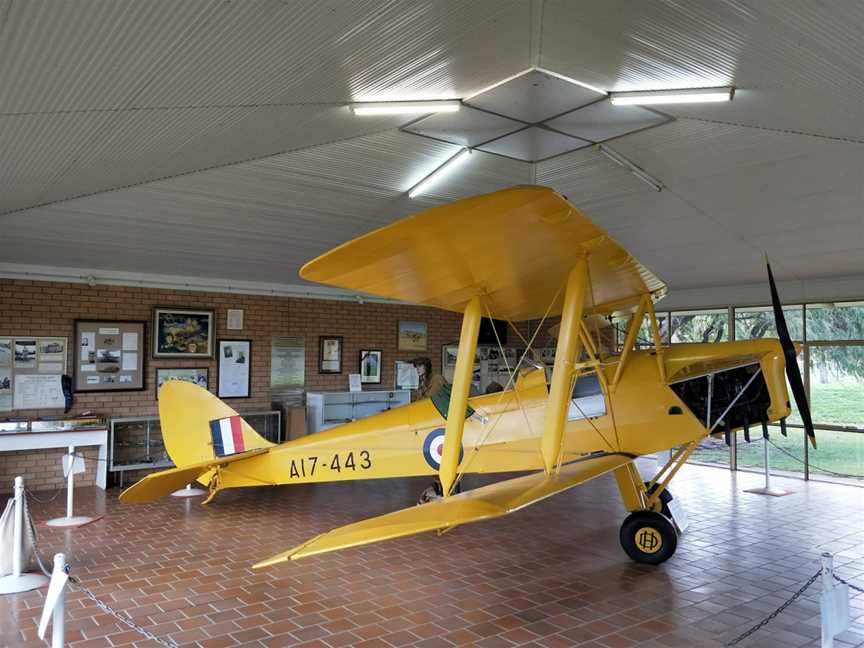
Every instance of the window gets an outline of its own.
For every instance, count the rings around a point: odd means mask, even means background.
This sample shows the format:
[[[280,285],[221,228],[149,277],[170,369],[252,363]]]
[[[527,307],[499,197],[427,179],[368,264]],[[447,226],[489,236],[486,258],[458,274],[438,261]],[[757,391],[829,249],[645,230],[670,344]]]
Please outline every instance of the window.
[[[745,340],[778,337],[772,307],[735,308],[735,340]],[[803,323],[804,319],[803,306],[783,306],[783,311],[792,340],[803,340]]]
[[[864,340],[864,302],[848,302],[846,303],[808,305],[806,312],[807,340],[813,341]]]
[[[646,314],[638,332],[635,347],[637,349],[653,348],[654,342],[650,324],[650,317]],[[614,324],[616,335],[616,347],[619,351],[623,349],[623,345],[629,323],[629,318],[616,318]],[[669,313],[659,312],[656,315],[661,342],[663,344],[669,344]]]
[[[605,399],[599,379],[595,373],[579,376],[574,385],[570,403],[569,402],[567,420],[571,421],[602,416],[606,414]]]
[[[680,311],[671,313],[671,343],[712,343],[728,341],[729,327],[728,309],[715,309],[711,310],[689,311]]]

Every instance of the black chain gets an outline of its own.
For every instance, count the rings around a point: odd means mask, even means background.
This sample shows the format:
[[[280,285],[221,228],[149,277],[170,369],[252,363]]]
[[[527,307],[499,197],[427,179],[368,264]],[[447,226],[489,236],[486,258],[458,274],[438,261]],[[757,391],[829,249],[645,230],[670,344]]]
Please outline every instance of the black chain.
[[[724,644],[727,648],[736,645],[765,626],[775,618],[797,599],[818,579],[821,574],[821,570],[812,575],[808,580],[796,593],[773,612],[767,616],[754,626],[734,639]]]
[[[124,625],[143,636],[166,648],[177,648],[176,642],[171,639],[164,639],[155,635],[136,623],[129,615],[123,612],[118,612],[102,601],[76,577],[69,575],[70,587],[82,592],[88,598],[100,609]],[[27,522],[28,532],[32,546],[33,554],[41,571],[50,579],[53,575],[48,570],[40,556],[37,545],[37,537],[35,525],[27,503],[27,496],[22,497],[23,509]],[[69,574],[69,565],[66,565],[65,571]]]
[[[823,468],[815,465],[811,462],[806,462],[782,447],[769,440],[768,442],[775,448],[799,463],[813,469],[835,476],[843,478],[849,478],[860,479],[864,478],[864,475],[856,474],[850,474],[842,473]]]
[[[835,574],[833,574],[834,579],[854,590],[860,593],[864,593],[864,588],[855,585],[841,578]]]

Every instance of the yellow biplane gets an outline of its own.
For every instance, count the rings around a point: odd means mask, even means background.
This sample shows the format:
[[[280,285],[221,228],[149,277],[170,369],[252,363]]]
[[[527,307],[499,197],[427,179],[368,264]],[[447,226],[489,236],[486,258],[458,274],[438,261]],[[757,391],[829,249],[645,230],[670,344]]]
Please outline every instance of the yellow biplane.
[[[665,285],[561,195],[545,187],[525,186],[463,200],[415,215],[339,246],[302,267],[302,278],[363,293],[460,312],[463,318],[452,385],[428,399],[275,446],[262,438],[230,407],[205,390],[183,382],[167,382],[160,392],[160,416],[165,445],[177,468],[148,475],[121,495],[122,502],[145,502],[164,496],[194,480],[210,488],[210,497],[227,488],[429,475],[439,477],[441,496],[424,504],[343,526],[261,562],[254,567],[428,531],[442,532],[464,524],[503,516],[606,473],[613,473],[628,514],[620,529],[620,543],[632,560],[660,564],[675,552],[678,536],[667,485],[705,436],[728,434],[751,425],[783,421],[790,413],[784,369],[812,444],[816,445],[796,358],[768,267],[779,340],[767,339],[715,344],[661,344],[653,303],[665,293]],[[557,347],[550,380],[544,368],[518,363],[504,392],[470,397],[470,385],[480,323],[483,316],[510,322],[559,317]],[[631,314],[621,353],[604,353],[592,327],[597,318],[627,312]],[[463,473],[529,473],[460,493],[458,486]],[[633,463],[637,457],[670,449],[668,462],[646,483]],[[647,317],[654,347],[636,350],[637,333]]]

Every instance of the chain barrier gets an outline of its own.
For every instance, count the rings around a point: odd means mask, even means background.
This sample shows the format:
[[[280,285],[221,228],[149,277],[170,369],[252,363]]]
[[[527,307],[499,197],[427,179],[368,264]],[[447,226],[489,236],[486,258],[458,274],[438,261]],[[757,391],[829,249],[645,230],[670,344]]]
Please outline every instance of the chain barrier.
[[[166,648],[177,648],[177,644],[173,640],[160,638],[136,623],[128,614],[115,610],[99,598],[77,578],[69,574],[70,587],[81,592],[101,610],[122,624],[146,638]],[[50,579],[52,575],[47,569],[39,553],[37,543],[38,539],[34,522],[27,503],[26,495],[22,498],[25,517],[27,521],[28,533],[33,549],[33,553],[40,570]],[[67,574],[69,569],[67,564]]]
[[[765,626],[781,613],[804,593],[821,575],[821,570],[810,577],[806,583],[786,601],[774,611],[748,630],[724,645],[727,648],[734,646],[750,636]]]
[[[765,626],[780,614],[804,593],[820,576],[822,572],[820,570],[810,577],[806,583],[785,602],[774,611],[748,630],[734,639],[723,645],[727,648],[733,647]],[[832,571],[833,578],[837,581],[860,593],[864,593],[864,588],[857,586],[838,576]]]
[[[837,477],[846,478],[860,479],[864,478],[864,475],[848,474],[837,472],[817,466],[811,462],[806,462],[782,447],[769,440],[770,444],[782,453],[786,455],[801,464],[809,467],[810,469],[814,469]]]

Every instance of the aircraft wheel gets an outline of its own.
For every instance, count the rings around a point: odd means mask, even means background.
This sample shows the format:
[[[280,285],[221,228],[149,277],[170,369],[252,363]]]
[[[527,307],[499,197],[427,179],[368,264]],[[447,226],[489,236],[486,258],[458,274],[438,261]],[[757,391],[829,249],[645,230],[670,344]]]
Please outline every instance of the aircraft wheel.
[[[417,503],[420,505],[439,499],[443,496],[443,488],[439,479],[437,477],[427,488],[422,491]],[[461,481],[457,483],[454,489],[454,494],[462,493]]]
[[[652,511],[636,511],[627,516],[621,526],[619,537],[622,547],[631,559],[639,563],[655,565],[662,563],[673,555],[677,546],[677,532],[671,520],[658,512]]]
[[[671,512],[668,505],[672,501],[673,497],[668,488],[661,493],[658,502],[655,504],[654,511],[661,513],[668,518],[672,518]],[[648,489],[647,494],[652,495],[659,485],[656,483],[652,488]],[[645,482],[646,489],[649,482]]]

